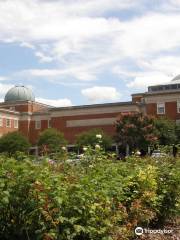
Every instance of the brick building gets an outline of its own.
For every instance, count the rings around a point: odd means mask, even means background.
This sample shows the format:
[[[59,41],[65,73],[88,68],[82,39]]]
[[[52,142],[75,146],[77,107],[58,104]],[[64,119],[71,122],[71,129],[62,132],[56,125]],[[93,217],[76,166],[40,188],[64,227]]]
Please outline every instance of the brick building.
[[[177,122],[180,122],[180,74],[168,84],[152,86],[148,87],[148,91],[143,93],[132,94],[132,101],[89,105],[65,107],[52,107],[35,101],[35,97],[31,90],[23,86],[16,86],[8,91],[5,97],[4,102],[0,103],[0,136],[8,132],[19,131],[26,135],[32,144],[36,144],[39,133],[45,129],[52,127],[55,128],[64,133],[65,138],[68,140],[69,144],[74,144],[77,134],[95,128],[100,128],[113,137],[115,130],[114,123],[118,115],[123,112],[141,112],[144,114],[156,116],[165,116]]]

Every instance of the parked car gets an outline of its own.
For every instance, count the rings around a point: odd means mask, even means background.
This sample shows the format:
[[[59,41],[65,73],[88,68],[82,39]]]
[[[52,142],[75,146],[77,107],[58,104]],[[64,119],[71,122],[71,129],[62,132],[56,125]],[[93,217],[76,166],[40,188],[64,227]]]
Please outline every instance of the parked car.
[[[151,156],[152,157],[156,158],[168,156],[167,155],[166,153],[163,153],[159,150],[154,150]]]

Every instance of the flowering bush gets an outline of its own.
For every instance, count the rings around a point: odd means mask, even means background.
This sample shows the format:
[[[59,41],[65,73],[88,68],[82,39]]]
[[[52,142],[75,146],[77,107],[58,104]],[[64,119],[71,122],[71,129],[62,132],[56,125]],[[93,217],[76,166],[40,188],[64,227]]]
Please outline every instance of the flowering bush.
[[[15,159],[2,157],[0,159],[0,239],[38,239],[51,240],[59,239],[63,240],[72,239],[92,240],[96,239],[113,240],[126,240],[132,238],[134,233],[134,227],[138,225],[146,227],[153,223],[162,223],[162,219],[165,220],[177,215],[180,208],[179,198],[180,173],[180,161],[177,159],[176,163],[172,164],[170,159],[162,159],[158,161],[151,159],[141,159],[138,157],[127,158],[126,162],[115,161],[114,156],[104,154],[101,149],[94,149],[88,147],[78,165],[75,165],[62,161],[52,164],[45,159],[40,163],[30,161],[26,159],[22,161],[16,161]]]
[[[76,140],[76,144],[79,149],[81,149],[85,146],[88,146],[95,147],[96,144],[100,144],[104,149],[108,149],[112,144],[112,140],[110,136],[105,133],[100,129],[93,129],[85,132],[83,132],[78,135],[77,136]]]
[[[127,144],[132,149],[142,149],[146,151],[147,151],[147,147],[152,143],[154,144],[157,142],[158,138],[158,133],[155,127],[154,118],[149,116],[145,116],[144,117],[142,113],[121,113],[117,119],[116,124],[115,122],[116,130],[116,134],[115,136],[116,142],[125,147]]]

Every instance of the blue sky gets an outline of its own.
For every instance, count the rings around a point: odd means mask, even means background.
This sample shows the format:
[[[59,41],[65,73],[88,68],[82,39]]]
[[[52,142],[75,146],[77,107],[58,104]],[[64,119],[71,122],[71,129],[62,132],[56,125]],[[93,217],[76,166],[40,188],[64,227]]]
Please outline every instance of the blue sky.
[[[7,0],[0,2],[0,96],[2,100],[8,89],[15,85],[26,85],[33,89],[37,100],[55,106],[63,106],[123,101],[131,100],[131,94],[147,90],[147,86],[169,82],[175,76],[180,73],[180,0],[81,0]]]

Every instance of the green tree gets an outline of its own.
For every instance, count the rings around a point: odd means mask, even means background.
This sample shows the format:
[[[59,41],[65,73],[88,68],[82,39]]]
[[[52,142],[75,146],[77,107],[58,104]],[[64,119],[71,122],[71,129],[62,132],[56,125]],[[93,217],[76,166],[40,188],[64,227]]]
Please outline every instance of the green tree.
[[[12,133],[8,133],[0,138],[0,152],[8,153],[9,157],[10,156],[16,153],[17,151],[22,152],[26,152],[30,146],[30,144],[25,136],[18,132],[10,132]]]
[[[123,113],[121,114],[120,114],[116,122],[116,132],[115,139],[117,143],[124,147],[126,147],[128,144],[131,149],[140,149],[147,150],[148,145],[149,145],[156,142],[157,140],[157,131],[156,131],[153,118],[149,116],[145,116],[141,113]]]
[[[175,128],[176,138],[177,143],[180,144],[180,124],[177,124]]]
[[[47,153],[51,153],[60,152],[63,146],[67,144],[67,142],[64,137],[63,133],[62,133],[57,130],[53,128],[52,128],[44,130],[44,131],[40,134],[38,142],[38,146],[42,147],[42,150]]]
[[[156,129],[157,129],[158,135],[158,140],[160,145],[168,145],[176,143],[177,138],[176,133],[176,125],[174,121],[164,118],[159,118],[154,120]],[[177,132],[178,134],[178,129]]]
[[[94,147],[98,143],[100,143],[102,147],[106,148],[105,149],[111,146],[112,144],[112,138],[110,136],[103,132],[103,130],[99,129],[94,129],[84,132],[81,133],[77,135],[76,144],[78,148],[82,148],[84,146],[89,146],[87,145]]]

